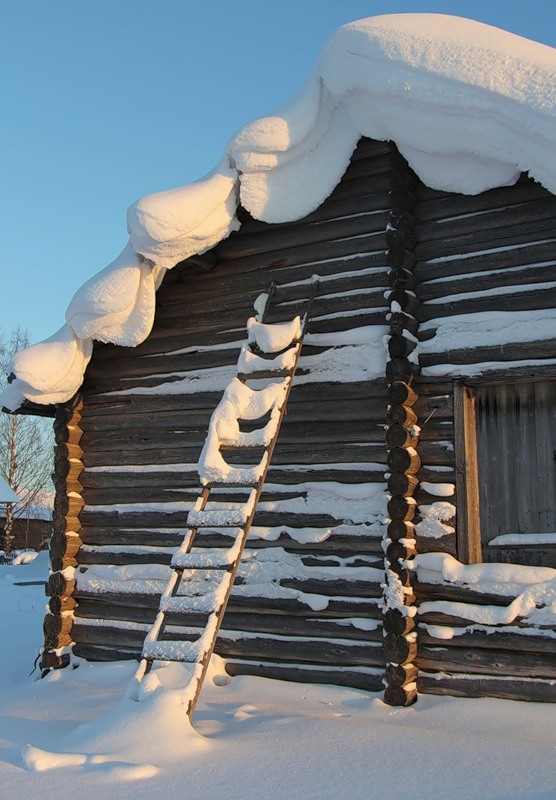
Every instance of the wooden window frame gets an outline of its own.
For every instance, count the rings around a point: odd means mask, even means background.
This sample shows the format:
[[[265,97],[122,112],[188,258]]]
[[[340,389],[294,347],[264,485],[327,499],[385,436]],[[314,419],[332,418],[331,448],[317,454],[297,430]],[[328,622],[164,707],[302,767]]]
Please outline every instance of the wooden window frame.
[[[463,564],[482,563],[481,522],[480,516],[476,425],[475,392],[474,388],[460,381],[454,383],[454,436],[457,508],[456,517],[456,537],[457,557]]]
[[[457,506],[456,519],[456,551],[458,560],[466,564],[483,563],[483,548],[481,532],[481,520],[479,490],[479,471],[477,443],[476,390],[482,387],[521,382],[528,383],[545,380],[556,380],[556,374],[550,370],[537,375],[520,376],[512,379],[509,375],[505,380],[477,380],[471,383],[466,382],[473,379],[458,379],[453,382],[454,418],[454,438]]]

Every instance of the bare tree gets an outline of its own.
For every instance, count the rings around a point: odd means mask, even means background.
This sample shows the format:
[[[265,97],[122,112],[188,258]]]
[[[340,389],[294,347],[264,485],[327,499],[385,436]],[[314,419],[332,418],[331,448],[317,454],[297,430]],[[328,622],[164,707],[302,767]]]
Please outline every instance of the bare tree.
[[[32,513],[33,506],[37,506],[52,489],[51,477],[53,444],[52,424],[47,419],[26,415],[0,413],[0,473],[20,498],[20,502],[7,506],[3,547],[5,553],[10,553],[13,546],[13,525],[17,518],[28,518]],[[15,353],[29,345],[28,332],[18,327],[8,334],[0,332],[0,388],[6,384],[11,368],[11,361]]]

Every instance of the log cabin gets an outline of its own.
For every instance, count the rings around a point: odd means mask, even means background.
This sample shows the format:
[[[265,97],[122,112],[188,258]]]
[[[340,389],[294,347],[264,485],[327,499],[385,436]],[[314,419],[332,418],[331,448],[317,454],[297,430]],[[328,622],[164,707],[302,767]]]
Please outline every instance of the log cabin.
[[[42,667],[64,667],[73,658],[104,660],[139,658],[199,489],[197,467],[214,408],[234,376],[247,322],[272,284],[265,322],[288,322],[312,305],[288,404],[215,647],[230,673],[345,685],[380,692],[391,705],[408,705],[420,692],[556,702],[556,123],[555,50],[469,20],[429,14],[374,17],[344,26],[330,39],[310,79],[287,107],[240,130],[214,172],[197,184],[141,199],[129,212],[130,243],[120,256],[85,285],[69,304],[65,326],[50,339],[19,354],[2,401],[6,411],[54,416],[56,497]],[[197,538],[197,547],[213,551],[230,545],[227,533],[214,526]],[[196,625],[193,613],[179,624]]]

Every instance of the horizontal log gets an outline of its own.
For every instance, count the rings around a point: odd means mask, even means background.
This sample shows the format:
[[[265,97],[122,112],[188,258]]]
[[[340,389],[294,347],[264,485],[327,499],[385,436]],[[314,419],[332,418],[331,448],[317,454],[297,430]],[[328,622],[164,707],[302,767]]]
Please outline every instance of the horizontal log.
[[[480,592],[464,586],[459,586],[451,584],[436,584],[421,582],[415,579],[414,584],[415,593],[420,601],[439,600],[450,600],[450,601],[467,603],[475,605],[485,605],[508,606],[514,600],[514,596],[497,594],[485,592]]]
[[[388,451],[387,462],[388,466],[392,472],[399,472],[411,474],[415,474],[419,469],[421,462],[419,455],[416,450],[410,450],[403,447],[393,447]]]
[[[82,526],[106,528],[110,527],[123,528],[184,528],[188,510],[171,512],[162,510],[160,511],[103,511],[92,508],[87,508],[82,513]],[[326,514],[300,514],[288,512],[258,510],[256,514],[254,524],[266,527],[277,527],[284,526],[333,528],[345,521]],[[81,537],[86,542],[87,536],[82,532]]]
[[[147,564],[155,564],[170,565],[172,557],[172,553],[158,550],[150,544],[149,552],[134,552],[132,550],[121,552],[109,552],[86,549],[81,550],[78,556],[78,561],[79,565],[88,566],[98,564],[105,564],[115,566]]]
[[[43,629],[45,636],[48,635],[62,636],[68,634],[71,630],[73,623],[73,617],[71,614],[59,615],[60,614],[46,613],[43,623]]]
[[[73,459],[80,460],[83,454],[83,450],[80,444],[74,443],[66,442],[57,444],[55,449],[56,459]],[[81,443],[81,436],[80,441]]]
[[[380,625],[374,630],[366,631],[351,624],[350,620],[332,620],[303,617],[293,617],[282,614],[266,614],[256,613],[240,614],[226,611],[220,634],[223,639],[229,638],[236,632],[269,634],[274,636],[297,637],[323,639],[348,639],[363,643],[368,642],[382,642],[382,631]],[[72,634],[75,641],[80,643],[95,644],[141,645],[145,637],[145,627],[155,621],[152,612],[139,620],[117,620],[138,623],[138,628],[111,626],[109,621],[115,621],[116,617],[104,618],[105,624],[96,625],[97,616],[93,625],[89,623],[85,615],[76,615]],[[205,623],[206,617],[200,619],[201,615],[175,615],[171,614],[165,636],[169,639],[186,640],[192,638],[190,634],[180,635],[178,625],[190,628],[200,628]]]
[[[556,679],[556,656],[554,652],[548,653],[508,651],[502,650],[471,648],[461,646],[451,647],[446,642],[444,647],[437,646],[433,647],[419,644],[418,651],[415,662],[421,671],[441,670],[445,672],[452,672],[477,673],[483,675],[487,675],[519,677],[540,677],[548,679]]]
[[[130,395],[107,395],[103,397],[88,397],[86,405],[83,410],[83,424],[87,425],[103,416],[127,416],[173,412],[196,413],[204,409],[211,413],[222,398],[222,391],[214,391],[188,394],[146,395],[142,394]],[[296,383],[292,387],[288,403],[288,407],[300,404],[314,403],[321,400],[332,401],[353,401],[366,400],[372,403],[383,400],[386,393],[386,381],[377,379],[372,381],[342,382]]]
[[[418,553],[439,552],[446,553],[457,558],[457,549],[455,535],[452,533],[441,537],[435,538],[420,537],[416,535],[416,548]]]
[[[52,614],[61,614],[66,611],[70,611],[74,610],[77,604],[76,600],[71,596],[66,595],[64,596],[60,596],[56,595],[49,598],[48,607]]]
[[[498,678],[482,675],[473,676],[465,675],[459,675],[455,676],[430,674],[421,672],[417,679],[418,691],[423,694],[446,695],[461,697],[488,697],[535,702],[556,702],[556,686],[553,681],[529,680],[514,678]]]
[[[219,396],[210,410],[187,409],[171,411],[155,411],[131,413],[121,409],[110,415],[106,414],[87,417],[83,425],[88,446],[94,440],[93,435],[106,435],[110,432],[155,430],[176,429],[193,426],[207,430],[212,412],[220,400]],[[340,398],[327,399],[326,384],[322,390],[322,398],[318,404],[310,400],[300,402],[294,397],[288,403],[286,425],[301,422],[359,421],[370,420],[383,421],[385,404],[384,398]]]
[[[495,344],[479,347],[424,353],[419,357],[422,368],[438,364],[477,364],[483,362],[493,361],[503,362],[520,361],[531,359],[551,358],[554,354],[556,335],[556,331],[552,339],[503,344],[501,345]]]
[[[545,240],[554,235],[554,225],[553,218],[536,220],[532,219],[522,224],[501,226],[493,230],[479,230],[453,236],[446,235],[436,240],[419,241],[414,250],[419,261],[486,250],[489,246],[494,248],[507,247],[522,244],[530,244],[535,241]],[[420,236],[420,226],[418,226],[418,233]]]
[[[385,440],[389,448],[415,448],[418,442],[418,438],[413,427],[408,428],[398,423],[393,423],[387,428]]]
[[[288,681],[308,683],[321,683],[345,686],[372,692],[382,691],[382,673],[364,672],[361,667],[357,670],[350,670],[349,665],[344,665],[340,670],[332,669],[319,669],[315,667],[306,668],[302,665],[288,664],[280,664],[262,661],[258,662],[232,659],[228,657],[225,666],[226,671],[230,676],[250,675]]]
[[[69,557],[75,556],[81,546],[82,542],[79,536],[75,535],[68,536],[59,532],[52,535],[50,542],[50,550],[51,556],[58,557],[68,556]]]
[[[392,472],[387,482],[388,490],[392,495],[412,496],[419,483],[419,482],[415,475],[408,474],[401,472]]]
[[[72,639],[71,634],[44,634],[44,649],[49,650],[58,649],[70,646],[73,640]]]
[[[392,359],[401,358],[407,358],[416,346],[416,342],[402,335],[393,333],[389,338],[388,343],[388,350],[389,354]]]
[[[386,421],[389,425],[398,424],[405,428],[409,428],[415,424],[417,420],[417,415],[414,409],[407,405],[395,404],[388,407],[386,415]]]
[[[40,660],[40,666],[41,670],[57,669],[69,666],[70,660],[70,655],[66,654],[60,655],[54,652],[44,650],[41,655]]]
[[[436,259],[430,261],[420,261],[415,268],[415,273],[421,284],[427,284],[439,278],[453,277],[457,279],[463,275],[470,275],[488,270],[505,270],[509,268],[540,264],[554,260],[556,243],[553,238],[547,240],[527,241],[507,249],[496,247],[496,243],[486,248],[487,252],[482,251],[475,255],[468,255],[448,260]]]
[[[294,247],[281,248],[279,254],[274,251],[264,252],[240,257],[240,259],[229,258],[224,247],[219,248],[219,267],[223,270],[233,269],[234,260],[241,265],[241,269],[253,269],[266,270],[276,266],[275,262],[280,261],[282,266],[292,266],[310,262],[314,264],[314,272],[319,273],[319,262],[357,254],[376,253],[384,254],[387,247],[384,230],[365,235],[360,235],[355,237],[321,242],[301,244]]]
[[[482,210],[505,209],[513,205],[538,199],[543,200],[551,196],[546,189],[527,176],[522,175],[516,184],[509,187],[499,187],[474,195],[467,195],[445,192],[433,189],[422,184],[419,188],[419,205],[416,215],[419,221],[424,222],[441,219],[459,214],[464,215],[474,214]]]
[[[364,526],[361,530],[363,535],[355,536],[332,534],[324,540],[317,542],[298,541],[277,526],[276,533],[280,533],[276,539],[260,538],[252,534],[248,540],[248,548],[254,550],[278,547],[283,549],[287,552],[320,556],[333,555],[339,558],[346,558],[356,556],[383,556],[380,535],[366,536]],[[82,529],[82,536],[87,546],[92,548],[104,546],[126,546],[131,549],[138,545],[149,546],[154,552],[157,548],[172,547],[177,548],[182,542],[184,528],[176,528],[173,532],[151,530],[91,527]],[[201,534],[196,538],[196,546],[210,548],[230,547],[233,542],[232,536],[227,537],[221,534]],[[102,551],[93,551],[87,556],[87,549],[79,553],[80,564],[90,559],[90,563],[101,563],[95,559],[104,557]],[[110,563],[110,552],[105,552],[106,563]],[[131,551],[127,557],[133,557]]]
[[[73,594],[75,587],[75,580],[66,578],[61,572],[55,572],[49,576],[46,588],[46,593],[48,597],[71,595]]]
[[[55,512],[53,515],[53,530],[58,533],[60,532],[73,531],[71,532],[79,533],[81,526],[80,519],[76,516],[74,516],[59,514]]]
[[[417,551],[416,546],[416,540],[412,539],[404,539],[404,545],[399,541],[390,543],[387,548],[386,555],[390,562],[395,562],[396,560],[400,560],[404,561],[414,557]]]
[[[115,471],[99,472],[86,471],[82,474],[83,492],[88,503],[91,490],[111,490],[117,488],[139,488],[163,491],[198,485],[198,472],[194,465],[184,465],[183,471],[164,471],[163,467],[155,471],[137,472]],[[343,483],[347,484],[380,483],[384,482],[384,469],[367,469],[363,463],[360,469],[343,469],[332,464],[329,468],[309,469],[297,468],[293,465],[289,468],[271,467],[267,475],[267,484],[288,485],[319,481]]]
[[[417,699],[417,688],[416,684],[412,683],[407,686],[394,685],[392,686],[387,686],[384,692],[384,702],[388,705],[396,707],[406,707],[413,704]]]
[[[417,279],[413,271],[407,268],[395,267],[388,272],[388,285],[393,289],[397,289],[414,290],[417,284]]]
[[[394,245],[389,247],[386,253],[386,261],[390,268],[407,270],[413,272],[416,264],[416,257],[413,251],[402,245]]]
[[[67,555],[61,556],[51,556],[50,563],[50,567],[52,571],[61,571],[68,567],[75,567],[78,565],[78,561],[76,557]]]
[[[386,449],[383,443],[332,445],[314,443],[309,449],[306,445],[292,442],[284,445],[279,438],[274,452],[272,463],[279,466],[294,464],[298,465],[352,463],[386,463]],[[158,451],[151,450],[115,451],[89,452],[84,455],[84,461],[87,467],[95,467],[137,465],[156,465],[162,467],[166,465],[187,463],[192,464],[197,463],[201,450],[199,446],[185,447],[181,450],[161,447]],[[428,463],[445,463],[436,446],[433,458]],[[239,463],[231,458],[227,455],[227,459],[232,463]],[[241,462],[246,463],[244,457]],[[157,455],[154,461],[153,454]]]
[[[454,456],[454,446],[452,441],[424,441],[421,439],[418,446],[420,459],[424,466],[447,466],[453,469],[455,461]]]
[[[373,642],[368,644],[336,640],[328,641],[324,639],[299,640],[285,638],[270,638],[250,636],[246,638],[226,639],[222,633],[218,638],[215,652],[224,657],[260,658],[273,660],[277,658],[287,661],[297,661],[313,664],[354,666],[359,665],[382,667],[385,663],[381,647]]]
[[[328,618],[341,617],[359,617],[379,620],[382,616],[378,598],[329,597],[326,609],[320,612],[313,612],[307,604],[295,597],[268,598],[235,593],[233,589],[226,613],[269,613],[307,616],[307,614]],[[124,607],[136,609],[149,609],[155,614],[159,604],[159,594],[150,594],[99,592],[88,592],[77,588],[74,596],[82,610],[85,602],[93,603],[99,608],[112,606],[117,609],[119,615]],[[103,613],[109,614],[106,609]]]
[[[406,636],[394,633],[390,633],[385,636],[383,644],[383,651],[387,662],[392,662],[398,664],[404,664],[408,662],[413,662],[417,653],[417,644],[414,639],[410,639]]]
[[[406,358],[394,358],[387,361],[385,373],[388,383],[401,382],[410,383],[419,375],[420,369],[418,365]]]
[[[418,668],[413,663],[402,665],[389,663],[386,667],[385,672],[385,679],[390,686],[403,686],[416,680],[418,672]]]
[[[347,219],[328,219],[325,224],[319,223],[271,225],[249,234],[249,226],[245,227],[239,235],[229,238],[222,250],[227,260],[247,257],[256,254],[274,252],[280,258],[280,252],[295,246],[328,242],[343,238],[373,233],[383,233],[390,220],[389,211],[362,213]]]
[[[408,225],[401,225],[398,227],[389,227],[386,231],[386,236],[385,234],[387,248],[398,247],[402,247],[413,251],[417,242],[417,237],[414,228]]]
[[[418,225],[419,243],[425,243],[430,241],[467,235],[476,237],[481,235],[493,239],[498,238],[498,231],[502,239],[502,231],[521,230],[526,231],[528,225],[537,224],[545,220],[553,220],[556,213],[556,202],[553,196],[547,195],[543,198],[538,197],[522,202],[515,202],[511,205],[504,205],[497,208],[486,208],[472,214],[451,214],[449,200],[446,204],[441,217],[428,223],[421,221]]]
[[[556,280],[556,261],[549,261],[539,265],[508,268],[502,268],[497,271],[486,268],[484,273],[474,272],[464,273],[448,282],[442,281],[430,281],[420,284],[419,295],[422,303],[443,297],[448,294],[455,294],[469,292],[487,291],[497,288],[505,289],[509,286],[524,286],[545,282],[552,282]]]
[[[324,579],[284,579],[280,580],[280,586],[297,590],[309,594],[317,594],[328,596],[375,598],[382,597],[382,591],[379,580],[375,583],[363,580],[349,580],[333,579],[328,577]]]
[[[95,645],[81,644],[77,644],[72,647],[73,656],[93,662],[107,662],[127,660],[140,660],[141,652],[137,647],[129,649],[123,647],[106,647]]]
[[[388,397],[391,404],[396,405],[411,407],[414,405],[418,398],[416,391],[408,383],[401,381],[395,381],[390,383],[388,390]]]
[[[384,613],[383,624],[385,634],[393,633],[399,635],[403,635],[411,632],[415,627],[415,618],[403,613],[398,609],[389,609]]]
[[[388,514],[391,520],[396,520],[411,521],[415,515],[416,507],[416,501],[411,497],[407,497],[399,495],[394,495],[388,502]]]
[[[95,433],[85,433],[83,439],[89,448],[85,461],[89,461],[92,453],[138,449],[155,451],[154,458],[158,449],[178,449],[195,445],[201,448],[206,438],[207,428],[184,427],[180,430],[154,430],[150,429],[113,431],[110,436],[100,437]],[[366,420],[330,420],[323,422],[309,422],[298,423],[287,420],[282,426],[280,432],[280,444],[327,444],[336,442],[341,443],[377,443],[384,440],[383,424],[377,420]]]
[[[387,537],[395,542],[403,538],[413,538],[415,535],[415,531],[413,523],[407,520],[393,520],[389,522],[387,529]]]
[[[60,425],[58,426],[54,426],[54,436],[56,445],[60,445],[64,444],[73,446],[78,445],[82,434],[81,426],[75,425]]]
[[[277,257],[264,269],[260,270],[260,259],[253,258],[220,262],[210,275],[194,276],[189,273],[183,283],[176,285],[163,284],[157,294],[159,304],[184,303],[188,307],[199,300],[230,297],[239,299],[266,290],[272,281],[284,292],[302,292],[305,299],[309,294],[309,286],[315,271],[315,262],[311,260],[294,263],[288,258]],[[370,255],[363,252],[350,258],[348,268],[344,255],[340,252],[333,257],[326,258],[318,263],[319,290],[324,290],[347,278],[341,274],[347,271],[358,280],[366,276],[369,285],[386,285],[386,275],[383,253],[381,260],[376,252]],[[361,198],[362,205],[358,210],[379,210],[383,202],[374,196]],[[354,208],[357,202],[352,198],[347,201]],[[368,272],[368,267],[374,267],[373,272]],[[142,351],[145,345],[139,345]]]
[[[441,639],[433,635],[428,627],[419,624],[419,645],[447,647],[445,646],[500,651],[508,651],[534,654],[538,653],[551,654],[556,664],[555,647],[555,638],[549,634],[553,631],[547,631],[543,634],[540,630],[532,629],[530,635],[526,635],[526,629],[521,633],[514,633],[501,627],[492,627],[487,630],[471,630],[467,632],[457,634],[448,639]],[[463,621],[454,617],[452,625],[461,629]],[[420,615],[416,618],[420,622],[430,618],[426,615]],[[451,624],[447,621],[446,626]]]

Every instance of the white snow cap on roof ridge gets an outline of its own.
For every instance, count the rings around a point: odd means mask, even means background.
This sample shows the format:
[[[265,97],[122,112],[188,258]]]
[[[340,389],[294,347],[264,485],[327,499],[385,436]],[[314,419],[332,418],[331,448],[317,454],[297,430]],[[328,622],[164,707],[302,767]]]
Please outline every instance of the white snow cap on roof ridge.
[[[144,197],[128,210],[129,245],[118,258],[78,291],[67,310],[68,325],[43,344],[34,346],[13,361],[16,379],[0,397],[0,403],[15,411],[24,398],[46,404],[66,401],[78,390],[90,356],[92,339],[133,346],[147,338],[153,322],[154,292],[164,270],[192,255],[207,251],[239,227],[235,209],[240,202],[255,218],[271,223],[300,219],[319,206],[339,183],[360,136],[394,141],[422,181],[435,189],[472,194],[515,182],[523,170],[556,194],[556,50],[490,26],[462,18],[436,14],[392,14],[352,22],[340,28],[329,40],[313,73],[297,94],[273,115],[253,121],[233,136],[219,165],[209,175],[194,184]],[[53,368],[58,348],[61,366]],[[42,359],[48,343],[48,359]]]

